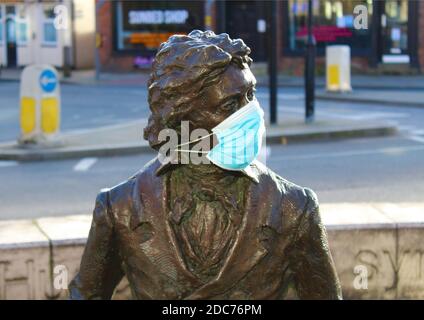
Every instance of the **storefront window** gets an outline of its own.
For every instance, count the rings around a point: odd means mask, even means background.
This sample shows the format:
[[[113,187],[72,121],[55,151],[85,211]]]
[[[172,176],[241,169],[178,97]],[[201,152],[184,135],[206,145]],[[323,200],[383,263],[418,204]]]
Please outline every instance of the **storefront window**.
[[[18,13],[16,19],[16,25],[17,31],[16,29],[17,35],[17,42],[20,44],[26,44],[28,39],[28,26],[26,14],[26,9],[24,5],[20,5],[22,6],[19,6],[17,11]]]
[[[372,12],[372,0],[313,0],[313,10],[314,22],[313,33],[317,43],[318,50],[322,49],[328,44],[343,44],[350,45],[353,52],[364,51],[370,48],[371,38],[371,32],[370,28]],[[307,26],[308,0],[289,0],[288,7],[289,26],[288,45],[290,51],[301,51],[304,47],[307,34]],[[368,29],[354,29],[354,8],[358,5],[363,5],[367,8],[368,14]]]
[[[43,36],[43,43],[45,44],[52,45],[56,45],[57,41],[57,32],[54,23],[55,16],[54,9],[55,4],[44,4],[43,7],[43,20],[42,24]]]
[[[3,22],[4,24],[3,18],[4,14],[3,13],[3,7],[4,6],[0,5],[0,42],[1,44],[4,40],[3,39]]]
[[[16,43],[16,32],[14,20],[9,18],[8,17],[6,26],[7,38],[8,43]]]
[[[386,0],[384,9],[384,13],[382,16],[382,28],[384,40],[383,49],[384,54],[399,54],[406,53],[408,49],[408,0]]]
[[[116,30],[116,46],[117,50],[130,50],[138,53],[142,56],[152,56],[156,51],[160,44],[168,39],[168,37],[174,34],[186,34],[194,29],[203,29],[203,1],[137,1],[121,1],[117,3],[116,12],[115,26]]]

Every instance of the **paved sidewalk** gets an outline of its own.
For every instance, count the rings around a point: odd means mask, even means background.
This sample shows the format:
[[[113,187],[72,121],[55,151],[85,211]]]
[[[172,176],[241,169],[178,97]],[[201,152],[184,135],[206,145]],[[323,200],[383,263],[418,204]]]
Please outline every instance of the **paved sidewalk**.
[[[408,107],[424,108],[424,88],[419,90],[403,90],[399,89],[395,90],[394,89],[390,90],[386,89],[382,90],[355,89],[351,92],[343,93],[337,93],[327,92],[321,89],[316,91],[316,97],[318,100],[355,103],[361,103],[381,105],[387,106]]]
[[[353,91],[349,93],[330,93],[325,91],[325,77],[316,77],[316,98],[319,100],[354,103],[361,103],[390,106],[419,107],[424,107],[424,75],[398,76],[394,76],[352,75],[352,85]],[[81,85],[133,86],[142,87],[146,87],[150,72],[143,70],[127,73],[101,73],[98,81],[95,78],[95,74],[94,70],[86,70],[84,71],[73,71],[71,78],[64,78],[59,71],[61,82],[66,84]],[[279,75],[278,82],[281,92],[286,88],[303,88],[304,84],[303,77]],[[0,72],[0,81],[19,81],[21,69],[2,69]],[[268,76],[260,74],[256,76],[258,86],[268,86]]]
[[[104,72],[100,74],[98,81],[95,77],[95,70],[84,70],[72,71],[71,76],[69,77],[64,77],[62,72],[58,70],[61,83],[80,85],[116,85],[118,86],[123,85],[146,86],[149,76],[149,72],[142,70],[124,73],[110,73]],[[12,81],[16,82],[20,80],[21,69],[17,68],[18,69],[0,69],[0,81]]]
[[[391,89],[398,90],[406,89],[411,90],[424,90],[424,75],[354,75],[351,76],[352,87],[355,91],[356,89],[377,90],[387,90]],[[99,76],[99,80],[95,79],[95,70],[73,70],[70,78],[64,78],[59,70],[62,83],[69,83],[83,85],[115,84],[116,85],[146,85],[149,77],[149,71],[145,70],[140,70],[132,72],[120,73],[101,72]],[[303,77],[278,74],[278,85],[281,87],[304,87],[304,79]],[[19,81],[20,77],[21,69],[0,69],[0,81]],[[269,81],[269,77],[259,72],[255,74],[258,86],[268,86]],[[325,89],[325,76],[316,76],[316,85],[317,89]]]
[[[424,75],[382,75],[357,75],[353,74],[351,77],[351,84],[353,89],[365,89],[378,90],[397,89],[420,90],[424,90]],[[282,75],[278,75],[278,84],[282,87],[304,87],[304,77]],[[326,84],[326,80],[324,76],[317,76],[315,80],[316,86],[319,89],[324,89]],[[269,81],[268,76],[261,75],[263,76],[256,76],[259,85],[267,86]]]
[[[38,146],[31,145],[27,146],[18,145],[15,141],[0,144],[0,160],[31,161],[62,159],[95,156],[110,156],[141,153],[142,152],[153,152],[143,137],[143,129],[147,124],[145,120],[141,120],[128,123],[120,124],[97,128],[64,133],[58,136],[56,140],[49,144]],[[277,126],[267,126],[267,143],[274,144],[283,144],[318,140],[341,139],[363,137],[394,135],[397,131],[396,126],[390,122],[382,121],[358,121],[320,117],[310,124],[305,124],[300,116],[285,117]]]

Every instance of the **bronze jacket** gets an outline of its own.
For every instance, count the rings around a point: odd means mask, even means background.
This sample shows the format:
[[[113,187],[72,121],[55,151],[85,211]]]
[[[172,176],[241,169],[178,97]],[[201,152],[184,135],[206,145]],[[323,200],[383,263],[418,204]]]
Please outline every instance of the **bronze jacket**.
[[[167,170],[155,159],[135,175],[119,185],[102,191],[97,198],[90,232],[81,263],[80,270],[69,286],[71,299],[110,299],[116,286],[125,274],[128,278],[134,298],[141,299],[287,299],[287,292],[293,292],[301,299],[341,299],[341,289],[327,241],[325,229],[321,221],[317,199],[312,190],[300,187],[283,179],[258,162],[251,163],[247,174],[254,180],[249,187],[245,213],[236,240],[217,276],[207,283],[203,283],[186,268],[171,228],[166,208],[167,198]]]

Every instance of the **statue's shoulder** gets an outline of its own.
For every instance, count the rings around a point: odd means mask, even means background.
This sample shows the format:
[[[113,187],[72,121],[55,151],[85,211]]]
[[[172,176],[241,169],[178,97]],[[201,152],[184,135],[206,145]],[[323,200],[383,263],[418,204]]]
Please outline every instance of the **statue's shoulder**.
[[[282,203],[282,207],[291,208],[295,208],[298,213],[303,213],[307,206],[312,203],[317,204],[318,202],[317,197],[314,191],[309,188],[304,187],[296,184],[282,177],[263,164],[259,162],[255,162],[254,165],[257,176],[260,183],[270,184],[273,188],[277,189],[281,197]]]
[[[102,189],[103,193],[107,192],[110,205],[115,208],[122,208],[134,205],[134,201],[138,201],[140,194],[140,183],[147,187],[150,185],[156,184],[160,178],[156,176],[156,171],[160,165],[160,162],[155,158],[149,162],[141,169],[126,180],[110,188]]]

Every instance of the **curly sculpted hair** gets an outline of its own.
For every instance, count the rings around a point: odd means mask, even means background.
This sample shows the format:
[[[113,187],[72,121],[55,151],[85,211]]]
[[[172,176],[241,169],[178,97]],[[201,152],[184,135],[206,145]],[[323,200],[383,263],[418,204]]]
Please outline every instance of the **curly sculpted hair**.
[[[144,137],[154,149],[158,150],[162,142],[158,141],[158,134],[163,129],[177,129],[182,120],[188,120],[188,115],[192,109],[199,106],[190,102],[201,94],[203,89],[219,81],[220,76],[230,63],[236,63],[241,69],[250,67],[252,59],[248,56],[252,50],[240,39],[230,39],[229,35],[225,33],[217,35],[211,31],[194,30],[187,35],[173,35],[165,42],[161,44],[153,62],[152,69],[148,83],[148,100],[151,112],[147,126],[144,130]]]

